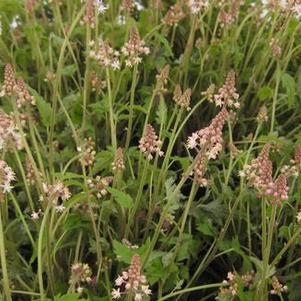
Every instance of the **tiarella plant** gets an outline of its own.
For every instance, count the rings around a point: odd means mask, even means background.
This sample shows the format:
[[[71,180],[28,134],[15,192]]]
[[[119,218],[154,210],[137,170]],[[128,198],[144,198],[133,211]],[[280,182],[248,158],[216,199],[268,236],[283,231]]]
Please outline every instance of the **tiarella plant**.
[[[0,0],[0,293],[0,300],[7,301],[95,301],[118,300],[136,301],[159,300],[241,300],[245,301],[300,300],[301,168],[301,58],[301,1],[297,0],[211,0],[47,0]]]

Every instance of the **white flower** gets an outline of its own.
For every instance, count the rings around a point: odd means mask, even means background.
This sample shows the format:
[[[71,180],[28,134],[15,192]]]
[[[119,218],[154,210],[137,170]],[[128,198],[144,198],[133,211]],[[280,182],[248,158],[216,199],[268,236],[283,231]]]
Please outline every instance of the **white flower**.
[[[138,293],[136,293],[134,299],[136,301],[141,301],[142,299],[142,294]]]
[[[11,186],[9,182],[6,182],[2,185],[1,186],[4,193],[9,192],[10,192],[13,187]]]
[[[296,216],[297,222],[300,223],[301,223],[301,211],[299,211]]]
[[[288,4],[287,0],[279,0],[279,5],[281,8],[285,10],[288,6]]]
[[[67,187],[64,187],[63,191],[62,196],[61,195],[62,200],[66,200],[70,198],[71,197],[71,193]]]
[[[295,4],[292,9],[292,10],[296,15],[296,16],[299,20],[301,17],[301,4]]]
[[[189,149],[193,149],[197,147],[197,140],[199,137],[197,133],[193,133],[192,136],[189,137],[187,142],[187,146]]]
[[[105,13],[108,8],[108,6],[102,1],[104,0],[95,0],[95,5],[97,9],[98,13],[103,14]]]
[[[20,24],[19,16],[18,15],[14,17],[10,25],[10,29],[13,30],[17,28]]]
[[[5,141],[4,140],[1,136],[0,138],[0,150],[2,150],[3,149],[5,145]],[[0,96],[1,98],[1,94]]]
[[[146,277],[143,275],[141,275],[140,278],[141,283],[146,283]]]
[[[114,299],[118,299],[122,296],[121,295],[119,287],[116,291],[116,289],[113,289],[112,293],[110,294],[112,294],[112,298]]]
[[[31,219],[34,220],[38,220],[40,216],[39,211],[37,212],[33,211],[31,214]]]
[[[128,67],[132,67],[132,63],[131,60],[125,60],[126,66]]]
[[[141,289],[145,295],[150,295],[151,294],[151,290],[150,290],[148,285],[143,285],[142,284]]]
[[[125,288],[126,290],[130,290],[131,288],[131,284],[129,281],[127,284],[126,282]]]
[[[121,286],[123,284],[124,280],[122,276],[118,276],[116,280],[115,281],[115,285],[117,286]]]
[[[55,206],[55,210],[57,213],[61,213],[66,209],[62,203],[61,205]]]
[[[197,14],[202,10],[200,9],[205,8],[207,7],[209,3],[208,0],[190,0],[188,5],[189,5],[190,10],[192,14]]]
[[[245,171],[244,170],[240,170],[238,173],[241,178],[242,176],[242,178],[246,176]]]
[[[120,15],[117,17],[117,21],[118,25],[124,25],[126,22],[125,16]]]
[[[144,7],[141,2],[136,0],[135,3],[135,5],[138,11],[140,11],[144,9]]]
[[[233,272],[228,272],[227,277],[229,281],[234,281],[235,279],[235,274],[231,273]]]
[[[119,70],[120,68],[120,61],[116,59],[116,60],[113,61],[111,65],[111,67],[115,70]]]

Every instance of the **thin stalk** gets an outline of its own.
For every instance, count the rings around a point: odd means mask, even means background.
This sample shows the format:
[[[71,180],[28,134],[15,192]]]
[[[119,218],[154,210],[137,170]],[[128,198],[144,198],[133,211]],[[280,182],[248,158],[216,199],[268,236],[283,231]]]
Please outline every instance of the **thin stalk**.
[[[79,253],[82,241],[82,236],[83,232],[81,229],[78,236],[78,238],[75,251],[75,257],[74,261],[75,263],[79,262]]]
[[[181,68],[182,72],[180,74],[180,80],[182,76],[183,74],[184,76],[184,88],[186,85],[187,76],[188,70],[190,57],[192,52],[195,34],[195,30],[196,24],[198,17],[197,15],[194,15],[191,21],[190,33],[189,34],[188,40],[186,45],[181,63]]]
[[[24,218],[24,216],[22,212],[16,199],[12,193],[10,193],[10,197],[12,200],[17,212],[19,215],[24,227],[25,231],[27,234],[32,244],[33,249],[36,250],[36,245],[34,240],[32,236],[28,226]]]
[[[259,293],[261,297],[262,295],[263,300],[267,300],[267,278],[266,280],[268,273],[269,263],[271,248],[275,223],[276,213],[277,208],[275,204],[272,208],[272,212],[269,224],[268,235],[266,245],[263,249],[263,268],[262,277],[260,283],[259,290],[256,292]],[[264,237],[266,232],[263,232]]]
[[[273,132],[275,124],[276,107],[277,101],[278,91],[280,82],[281,72],[280,68],[279,63],[277,63],[276,78],[276,85],[274,93],[273,101],[272,106],[272,112],[271,121],[270,132]]]
[[[39,171],[37,167],[36,163],[34,159],[30,148],[26,139],[26,136],[23,130],[22,123],[21,125],[20,115],[18,109],[17,110],[15,99],[13,99],[12,98],[11,103],[13,107],[14,114],[16,117],[16,122],[19,130],[21,134],[22,143],[24,146],[25,150],[27,154],[31,164],[34,170],[36,180],[42,194],[44,195],[43,187]]]
[[[217,237],[208,251],[205,257],[206,257],[201,263],[194,274],[191,278],[186,287],[189,287],[196,279],[206,268],[214,259],[216,253],[218,249],[218,243],[222,241],[223,241],[224,238],[235,212],[238,205],[241,200],[241,196],[238,196],[235,201],[234,205],[233,205],[225,223],[224,227],[222,228],[218,237]]]
[[[173,48],[175,37],[177,26],[177,24],[175,24],[172,29],[171,42],[171,48]]]
[[[86,171],[84,166],[82,163],[82,170],[84,178],[85,188],[88,198],[87,203],[88,203],[89,213],[92,224],[93,229],[95,237],[96,247],[97,263],[98,267],[96,277],[96,283],[98,283],[100,275],[102,264],[102,258],[103,260],[102,254],[102,250],[100,238],[96,223],[94,216],[93,209],[91,205],[91,201],[89,192],[87,191],[86,187],[88,187]]]
[[[167,174],[168,166],[170,159],[171,154],[177,139],[177,132],[179,124],[180,123],[183,112],[183,108],[181,108],[177,115],[177,116],[172,132],[168,146],[163,162],[162,167],[160,171],[160,173],[158,177],[157,188],[155,192],[155,197],[158,194],[161,186],[162,183],[162,186],[165,182],[166,174]],[[176,110],[173,111],[176,112]]]
[[[56,78],[56,79],[53,86],[53,101],[51,118],[48,143],[50,147],[49,152],[49,164],[50,168],[54,170],[53,164],[54,148],[53,140],[54,136],[54,132],[56,120],[57,106],[58,98],[60,97],[59,88],[61,83],[62,71],[64,64],[64,53],[68,45],[70,36],[72,35],[74,29],[76,28],[77,24],[80,20],[81,19],[85,9],[85,6],[83,6],[77,15],[70,27],[64,40],[63,44],[61,48],[59,57],[57,65]]]
[[[175,117],[178,112],[178,107],[176,104],[176,107],[175,105],[171,116],[169,120],[167,125],[166,130],[167,131],[169,130],[173,122]]]
[[[267,226],[266,205],[266,201],[264,198],[261,203],[262,219],[262,235],[261,233],[262,239],[262,257],[265,252],[265,249],[267,245],[266,241],[267,231]]]
[[[13,59],[6,45],[1,38],[0,36],[0,55],[3,59],[3,61],[8,62],[9,62],[13,63]]]
[[[156,87],[153,91],[149,104],[146,115],[145,119],[144,124],[142,135],[143,137],[150,117],[153,104],[155,97],[157,94],[157,89]],[[138,170],[140,171],[141,167],[141,161],[143,156],[141,152],[139,156]]]
[[[116,126],[114,120],[113,102],[111,85],[110,74],[109,70],[107,67],[106,70],[107,84],[108,90],[109,106],[109,110],[111,133],[111,141],[113,148],[114,151],[116,151],[117,147],[116,130]]]
[[[35,296],[39,296],[39,293],[25,291],[19,290],[12,290],[12,293],[15,294],[28,295]]]
[[[225,181],[225,186],[227,186],[229,182],[229,181],[233,166],[233,156],[231,151],[230,158],[230,159],[227,173]],[[229,133],[229,142],[232,146],[233,142],[232,131],[230,120],[228,117],[227,121]]]
[[[177,194],[181,191],[180,190],[186,181],[189,177],[190,174],[193,169],[195,163],[198,158],[198,155],[196,158],[190,166],[183,175],[180,181],[174,190],[168,197],[166,205],[165,205],[160,217],[159,221],[156,227],[155,232],[151,240],[150,245],[147,251],[144,259],[143,266],[147,263],[147,261],[157,242],[160,234],[161,233],[161,229],[164,222],[168,213],[168,211]]]
[[[146,161],[143,169],[143,173],[141,179],[137,195],[134,205],[130,212],[128,220],[125,231],[125,238],[127,238],[129,234],[130,228],[134,219],[136,213],[139,208],[140,201],[145,183],[146,178],[148,170],[149,162],[150,161]]]
[[[21,160],[17,151],[15,149],[14,151],[14,155],[15,153],[16,160],[18,164],[21,175],[23,179],[24,185],[28,199],[30,208],[33,212],[34,208],[34,204],[31,195],[28,185],[25,173]]]
[[[143,131],[143,135],[144,134],[146,126],[147,126],[148,122],[150,117],[151,111],[155,97],[157,94],[157,88],[155,88],[152,94],[149,104],[147,112],[145,119]]]
[[[215,254],[218,248],[218,242],[223,240],[224,237],[230,224],[235,212],[238,205],[242,197],[243,183],[241,180],[240,189],[240,195],[237,197],[235,202],[226,221],[224,226],[220,232],[220,235],[215,240],[208,251],[207,252],[205,257],[202,261],[194,274],[191,278],[186,287],[189,287],[199,275],[203,271],[204,271],[207,266],[214,260]],[[259,123],[256,130],[254,137],[248,150],[246,157],[245,164],[247,164],[250,155],[259,132],[261,125],[261,123]]]
[[[181,225],[176,244],[175,248],[170,261],[172,267],[174,263],[174,261],[176,258],[180,249],[183,239],[184,231],[189,212],[190,210],[197,191],[198,187],[195,181],[194,181],[192,186],[188,200],[186,206],[185,204],[185,209],[182,218]],[[166,281],[167,277],[169,277],[169,270],[166,274],[164,281]]]
[[[8,274],[6,258],[5,245],[5,241],[3,228],[2,217],[2,213],[0,209],[0,253],[1,261],[2,273],[3,289],[4,297],[5,297],[4,301],[12,301],[11,294],[9,283],[9,278]]]
[[[38,278],[40,294],[41,301],[47,300],[45,298],[45,294],[43,280],[43,236],[48,216],[50,209],[51,206],[48,203],[46,210],[44,214],[39,233],[38,242],[38,255],[37,253],[38,261]]]
[[[275,224],[276,214],[277,210],[277,206],[273,204],[271,217],[270,219],[268,236],[267,245],[265,250],[264,267],[265,268],[267,268],[269,261],[271,249],[273,237],[274,230]]]
[[[270,265],[273,266],[275,266],[280,260],[285,253],[294,242],[300,237],[301,231],[301,224],[298,229],[297,229],[295,233],[291,238],[284,246],[271,263]]]
[[[91,75],[90,68],[90,59],[89,54],[90,50],[91,34],[91,29],[89,25],[87,23],[86,30],[86,67],[84,79],[84,84],[83,103],[83,114],[82,125],[82,129],[84,129],[86,124],[87,106],[89,102],[90,96]]]
[[[133,120],[134,104],[135,92],[137,81],[137,72],[138,68],[137,65],[135,65],[133,71],[132,83],[130,93],[129,115],[128,125],[127,129],[127,133],[125,147],[127,149],[129,147],[132,133]]]
[[[46,178],[46,175],[44,166],[40,151],[35,134],[35,133],[32,122],[32,120],[34,119],[30,118],[29,125],[30,134],[33,146],[34,146],[35,151],[39,165],[40,170],[44,178]],[[29,111],[30,110],[27,110],[28,114],[30,114]]]
[[[183,295],[183,294],[191,292],[196,291],[213,288],[221,287],[225,285],[224,283],[216,283],[212,284],[208,284],[194,287],[190,288],[186,288],[172,293],[165,296],[157,300],[158,301],[163,301],[169,299],[178,295]]]
[[[252,252],[252,244],[251,229],[250,212],[250,205],[248,201],[247,203],[247,226],[248,242],[248,246],[249,256],[251,256]]]

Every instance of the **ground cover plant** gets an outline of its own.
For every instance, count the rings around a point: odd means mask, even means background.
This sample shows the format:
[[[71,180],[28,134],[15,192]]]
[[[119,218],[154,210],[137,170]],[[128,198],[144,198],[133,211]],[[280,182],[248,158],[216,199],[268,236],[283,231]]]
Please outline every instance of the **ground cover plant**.
[[[243,300],[301,300],[300,280],[301,185],[301,22],[301,2],[297,0],[242,1],[238,0],[150,0],[146,1],[118,0],[0,0],[0,276],[0,299],[4,301],[51,300],[59,301],[154,300]]]

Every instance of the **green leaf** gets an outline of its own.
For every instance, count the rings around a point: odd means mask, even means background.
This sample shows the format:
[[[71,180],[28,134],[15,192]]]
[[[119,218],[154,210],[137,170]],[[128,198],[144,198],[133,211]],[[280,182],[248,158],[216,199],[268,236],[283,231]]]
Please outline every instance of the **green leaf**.
[[[287,96],[288,104],[288,105],[290,108],[294,106],[295,102],[296,88],[296,83],[294,78],[290,75],[286,73],[282,74],[281,80],[283,88],[285,88]]]
[[[297,85],[296,90],[297,94],[299,97],[300,99],[301,97],[301,64],[298,68],[297,72],[296,73],[296,77]]]
[[[260,101],[265,101],[263,100],[271,99],[273,96],[273,90],[268,86],[262,86],[264,87],[260,88],[257,94],[258,97]]]
[[[161,125],[164,125],[166,122],[167,112],[167,108],[165,102],[165,101],[162,97],[159,102],[159,106],[157,111],[157,115],[156,122]]]
[[[199,231],[203,234],[209,236],[215,236],[216,232],[214,228],[211,223],[211,221],[210,219],[206,219],[208,220],[198,224],[197,229]]]
[[[127,208],[132,208],[133,204],[133,200],[131,196],[121,191],[111,187],[107,187],[107,190],[112,194],[115,199],[122,207]]]
[[[174,214],[175,211],[179,209],[180,205],[180,200],[184,198],[180,191],[174,197],[172,202],[168,210],[170,214]],[[167,179],[165,183],[166,199],[173,193],[176,187],[175,182],[175,178],[170,177],[170,178]]]
[[[115,240],[113,242],[114,252],[116,255],[121,261],[127,263],[128,265],[131,261],[132,256],[136,253],[135,250],[129,248],[125,245]]]
[[[92,169],[92,174],[94,175],[101,172],[103,170],[107,168],[111,167],[111,163],[114,158],[113,152],[105,150],[97,153],[95,162]]]
[[[41,96],[36,93],[35,95],[34,95],[36,99],[37,107],[39,111],[43,125],[46,127],[50,126],[51,120],[51,114],[52,110],[51,105],[44,100]]]
[[[89,228],[89,223],[83,219],[81,215],[77,214],[68,214],[68,215],[65,221],[64,220],[63,229],[67,232],[76,229],[84,229],[88,230]]]
[[[177,261],[180,261],[191,258],[191,257],[195,257],[195,255],[199,247],[199,245],[198,241],[190,239],[186,239],[181,245],[181,247],[177,256]]]
[[[63,295],[61,296],[59,295],[54,298],[54,301],[83,301],[87,299],[79,299],[80,297],[80,295],[76,293],[71,293],[69,294]]]
[[[147,278],[151,286],[159,280],[164,278],[166,271],[160,259],[158,258],[152,262],[152,265],[149,265],[147,269],[146,270]]]
[[[180,163],[183,170],[187,170],[191,163],[191,160],[187,157],[172,156],[171,159],[175,161],[178,161]]]
[[[251,256],[250,257],[251,262],[253,262],[256,267],[257,272],[262,272],[263,270],[263,262],[258,259],[258,258]]]
[[[67,66],[62,69],[62,75],[65,76],[71,76],[76,72],[76,68],[77,69],[75,64]]]
[[[255,257],[251,256],[250,259],[254,264],[256,267],[257,272],[259,272],[261,274],[263,271],[263,261],[261,261]],[[276,270],[275,266],[268,265],[267,270],[265,273],[266,275],[266,279],[268,279],[273,276],[276,272]]]
[[[280,227],[279,230],[278,236],[279,238],[283,238],[288,239],[289,237],[289,227],[285,225],[284,225]]]
[[[163,48],[165,51],[165,55],[171,57],[173,57],[173,52],[167,39],[162,35],[157,32],[155,32],[155,36],[158,40],[163,46]]]
[[[116,240],[113,241],[113,244],[114,252],[120,261],[125,262],[123,263],[130,264],[131,262],[132,256],[135,254],[139,254],[143,263],[144,260],[150,245],[150,241],[148,238],[147,241],[141,247],[137,248],[130,248],[124,244],[119,242]],[[152,264],[153,260],[155,260],[161,254],[155,253],[157,254],[152,254],[149,258],[147,266]]]

